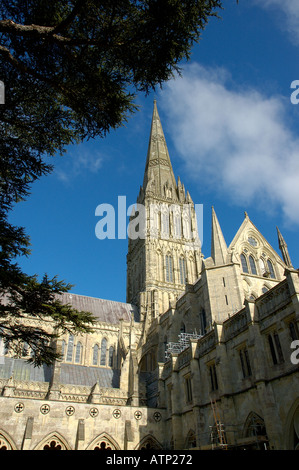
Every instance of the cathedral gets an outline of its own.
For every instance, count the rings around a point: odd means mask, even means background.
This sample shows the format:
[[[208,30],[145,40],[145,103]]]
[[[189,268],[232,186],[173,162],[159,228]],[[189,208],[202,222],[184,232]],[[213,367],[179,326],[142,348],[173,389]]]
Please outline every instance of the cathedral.
[[[211,255],[207,259],[202,255],[195,206],[182,181],[174,175],[156,102],[154,102],[152,120],[143,182],[136,201],[144,210],[143,221],[138,221],[139,236],[129,237],[127,259],[127,298],[125,303],[70,293],[61,295],[61,301],[77,309],[91,312],[97,320],[93,333],[75,336],[63,335],[56,344],[62,359],[51,366],[34,367],[25,360],[31,352],[24,348],[24,357],[15,358],[6,353],[0,340],[0,450],[213,450],[290,450],[299,448],[299,271],[293,267],[284,238],[277,228],[279,255],[270,245],[246,213],[238,231],[228,246],[213,206],[211,212]]]

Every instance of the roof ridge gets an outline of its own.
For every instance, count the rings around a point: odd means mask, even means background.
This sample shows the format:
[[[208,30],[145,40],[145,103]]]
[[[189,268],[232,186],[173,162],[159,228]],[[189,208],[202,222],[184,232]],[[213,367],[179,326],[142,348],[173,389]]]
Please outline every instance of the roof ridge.
[[[57,295],[70,295],[85,298],[99,300],[103,301],[116,303],[121,304],[131,305],[135,306],[133,304],[126,302],[118,301],[109,299],[105,299],[93,296],[83,295],[85,294],[79,294],[71,292],[66,292]]]

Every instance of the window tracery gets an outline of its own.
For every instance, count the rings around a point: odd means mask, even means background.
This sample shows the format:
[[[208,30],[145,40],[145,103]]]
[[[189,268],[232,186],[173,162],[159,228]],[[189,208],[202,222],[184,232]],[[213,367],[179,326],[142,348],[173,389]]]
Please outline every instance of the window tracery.
[[[193,430],[190,430],[188,433],[186,441],[186,446],[185,444],[186,449],[191,449],[196,447],[196,436]]]
[[[0,434],[0,451],[3,450],[12,450],[12,447],[11,446],[5,437]]]
[[[43,448],[43,450],[55,450],[55,451],[59,450],[63,450],[60,442],[56,440],[52,440],[48,442],[50,443],[45,444]]]
[[[245,428],[245,437],[258,436],[267,436],[266,431],[265,423],[263,419],[255,413],[251,412],[253,413],[250,413],[246,421]]]
[[[88,445],[87,450],[107,451],[114,450],[119,450],[118,444],[116,443],[112,437],[105,433],[103,433],[99,435]]]
[[[159,444],[155,439],[151,437],[146,437],[142,442],[139,447],[139,450],[158,450],[162,448]]]
[[[107,439],[103,440],[101,439],[95,446],[93,450],[100,450],[102,451],[113,450],[115,449]]]
[[[249,236],[248,239],[249,244],[254,247],[256,247],[258,245],[257,241],[253,236]]]
[[[39,445],[38,449],[49,451],[69,450],[68,449],[66,445],[63,441],[63,439],[59,438],[57,434],[53,434],[47,438]]]

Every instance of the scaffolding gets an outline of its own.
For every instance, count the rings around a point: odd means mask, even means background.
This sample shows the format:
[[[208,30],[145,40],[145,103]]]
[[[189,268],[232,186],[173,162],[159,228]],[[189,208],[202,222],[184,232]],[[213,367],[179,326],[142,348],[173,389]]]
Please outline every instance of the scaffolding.
[[[190,343],[190,340],[194,339],[197,340],[199,339],[203,336],[196,333],[183,333],[183,332],[178,335],[179,342],[171,342],[167,343],[166,347],[165,356],[166,360],[170,358],[173,354],[178,354],[189,347]]]
[[[228,447],[226,437],[224,424],[222,423],[216,401],[210,400],[214,418],[215,426],[210,426],[211,431],[210,435],[212,447],[212,449],[219,448],[223,450],[227,450]],[[216,437],[214,430],[216,427]]]

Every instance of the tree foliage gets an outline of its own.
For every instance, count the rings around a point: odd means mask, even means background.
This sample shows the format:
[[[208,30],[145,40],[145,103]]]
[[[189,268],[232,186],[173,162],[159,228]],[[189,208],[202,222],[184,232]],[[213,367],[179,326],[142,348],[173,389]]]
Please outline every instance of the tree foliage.
[[[27,276],[14,261],[15,257],[29,254],[29,240],[23,228],[10,225],[6,216],[15,203],[26,198],[34,181],[52,170],[52,166],[46,158],[65,151],[67,146],[89,138],[104,137],[110,130],[121,126],[136,109],[134,99],[137,92],[146,93],[168,80],[178,68],[181,61],[189,58],[193,44],[197,42],[210,17],[216,15],[221,6],[220,0],[50,0],[1,0],[0,7],[0,78],[5,85],[5,104],[1,105],[0,128],[0,293],[3,297],[0,313],[1,333],[16,352],[22,342],[27,342],[34,352],[34,362],[52,361],[55,355],[49,344],[59,330],[64,332],[67,325],[72,325],[75,331],[89,331],[93,319],[85,312],[79,313],[61,305],[54,294],[68,290],[70,286],[53,279],[39,283],[36,277]],[[56,331],[48,335],[40,329],[33,330],[23,324],[23,311],[37,318],[51,317],[57,325]]]

